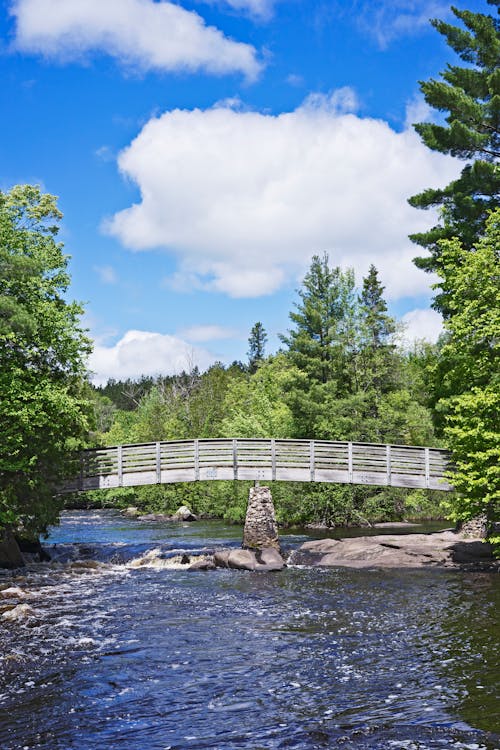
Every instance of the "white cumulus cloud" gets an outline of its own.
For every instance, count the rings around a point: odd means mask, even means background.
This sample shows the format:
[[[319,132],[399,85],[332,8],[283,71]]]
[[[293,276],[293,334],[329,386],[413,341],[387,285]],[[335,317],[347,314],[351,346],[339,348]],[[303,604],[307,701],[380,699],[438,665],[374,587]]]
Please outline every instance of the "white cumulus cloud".
[[[248,79],[254,79],[262,68],[254,47],[228,38],[219,30],[206,24],[198,14],[167,0],[156,2],[152,0],[13,0],[10,10],[16,19],[15,48],[25,52],[36,53],[63,60],[74,60],[96,51],[109,54],[125,64],[143,70],[173,71],[182,70],[202,70],[216,74],[242,72]]]
[[[412,258],[419,252],[406,235],[429,228],[436,216],[410,207],[406,198],[429,186],[442,186],[458,175],[460,165],[454,160],[426,148],[411,128],[397,133],[385,121],[365,118],[347,111],[356,106],[356,96],[348,88],[325,95],[309,96],[297,110],[275,116],[218,105],[210,109],[173,110],[151,119],[117,161],[122,174],[139,185],[141,200],[105,221],[105,229],[133,251],[164,248],[179,259],[178,269],[166,283],[177,289],[201,288],[224,292],[234,297],[249,297],[272,293],[288,280],[301,278],[313,254],[328,251],[333,264],[354,267],[360,277],[374,262],[391,298],[428,293],[429,276],[412,265]]]
[[[215,361],[216,357],[203,348],[195,347],[178,337],[170,335],[144,331],[130,330],[115,345],[96,344],[89,360],[88,366],[95,384],[103,384],[110,378],[120,379],[137,378],[143,375],[170,375],[179,374],[184,370],[188,371],[196,365],[203,370]]]
[[[436,342],[443,331],[443,321],[441,315],[433,309],[427,308],[422,308],[410,311],[403,315],[402,320],[404,327],[404,331],[402,337],[404,344],[411,346],[414,341],[424,339],[432,343]]]

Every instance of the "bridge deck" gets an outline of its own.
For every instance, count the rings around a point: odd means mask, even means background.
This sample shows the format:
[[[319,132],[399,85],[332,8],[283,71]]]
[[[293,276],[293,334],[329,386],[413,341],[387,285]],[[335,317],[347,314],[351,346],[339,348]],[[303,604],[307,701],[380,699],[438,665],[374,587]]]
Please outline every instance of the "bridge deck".
[[[333,441],[269,439],[223,439],[176,440],[86,450],[81,454],[79,476],[66,483],[62,491],[69,492],[164,483],[216,480],[244,480],[343,483],[431,489],[449,491],[454,489],[444,476],[450,461],[448,451],[432,448]]]

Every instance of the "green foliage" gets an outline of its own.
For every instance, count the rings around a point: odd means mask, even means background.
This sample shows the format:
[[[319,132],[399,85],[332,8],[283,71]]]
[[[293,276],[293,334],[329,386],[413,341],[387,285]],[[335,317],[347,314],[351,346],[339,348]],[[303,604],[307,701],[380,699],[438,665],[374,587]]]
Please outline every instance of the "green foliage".
[[[449,335],[442,345],[438,367],[439,378],[442,382],[441,398],[469,391],[474,386],[483,386],[493,381],[498,383],[500,379],[498,364],[500,349],[500,208],[488,217],[485,236],[480,239],[472,251],[468,251],[457,239],[441,242],[442,264],[439,273],[441,280],[435,287],[446,301],[450,316],[446,323],[446,329]]]
[[[285,396],[293,375],[293,368],[283,355],[278,355],[262,363],[252,377],[234,379],[229,383],[224,403],[225,416],[221,425],[221,436],[234,437],[271,437],[282,438],[290,437],[293,431],[293,420],[291,411],[285,402]]]
[[[456,494],[450,507],[451,517],[457,520],[466,520],[485,512],[491,521],[498,521],[500,517],[500,439],[498,429],[498,417],[500,413],[500,392],[498,388],[490,387],[481,388],[475,387],[472,391],[450,399],[447,405],[447,415],[445,432],[449,440],[453,455],[454,469],[451,479],[456,490]]]
[[[117,409],[125,411],[132,411],[136,409],[142,397],[146,395],[153,386],[155,381],[151,376],[142,376],[136,381],[129,378],[122,381],[114,379],[109,379],[105,386],[94,387],[96,393],[106,398],[109,398]],[[172,379],[167,377],[162,379],[164,382]]]
[[[479,240],[472,251],[467,251],[458,240],[442,242],[441,280],[437,286],[446,297],[449,316],[445,324],[449,335],[442,348],[438,369],[441,374],[441,398],[437,405],[445,424],[444,432],[451,448],[456,469],[452,480],[457,492],[451,510],[454,518],[465,520],[485,511],[493,521],[500,517],[500,441],[498,431],[498,415],[500,411],[500,370],[498,366],[500,350],[500,208],[488,217],[485,236]]]
[[[439,270],[441,259],[440,240],[458,237],[466,249],[473,247],[478,236],[483,234],[488,211],[499,205],[500,189],[500,170],[498,164],[500,153],[500,23],[493,16],[452,8],[453,13],[463,24],[457,27],[436,19],[431,23],[445,38],[448,44],[466,65],[448,65],[440,80],[431,80],[421,83],[421,89],[428,104],[439,111],[447,113],[445,124],[421,123],[414,126],[429,148],[461,158],[468,161],[459,178],[442,189],[428,189],[410,199],[411,204],[420,208],[441,207],[441,223],[424,233],[412,235],[411,239],[431,251],[431,256],[417,258],[415,262],[419,267],[429,271]],[[447,312],[445,299],[437,297],[435,303],[436,308]],[[497,6],[497,2],[492,0],[491,4]]]
[[[488,540],[491,545],[492,545],[493,553],[495,557],[500,559],[500,535],[496,534],[489,536]]]
[[[68,288],[67,257],[62,254],[62,245],[55,241],[61,216],[53,196],[42,194],[36,186],[17,186],[8,193],[0,193],[0,423],[2,437],[0,448],[0,524],[22,525],[26,533],[42,532],[57,516],[59,503],[53,500],[54,489],[66,472],[71,470],[68,461],[69,452],[83,445],[91,422],[91,411],[84,382],[86,356],[90,350],[90,343],[80,325],[82,310],[78,304],[64,299]]]

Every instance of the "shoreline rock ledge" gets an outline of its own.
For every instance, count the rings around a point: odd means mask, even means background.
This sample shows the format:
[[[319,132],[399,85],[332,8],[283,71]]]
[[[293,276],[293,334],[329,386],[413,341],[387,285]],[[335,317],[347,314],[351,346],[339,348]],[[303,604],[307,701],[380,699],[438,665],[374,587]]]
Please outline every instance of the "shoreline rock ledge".
[[[330,538],[305,542],[291,555],[290,564],[332,567],[373,568],[413,568],[430,567],[492,569],[500,570],[500,561],[494,559],[491,545],[482,539],[472,539],[454,531],[445,531],[427,534],[383,535],[337,539]]]

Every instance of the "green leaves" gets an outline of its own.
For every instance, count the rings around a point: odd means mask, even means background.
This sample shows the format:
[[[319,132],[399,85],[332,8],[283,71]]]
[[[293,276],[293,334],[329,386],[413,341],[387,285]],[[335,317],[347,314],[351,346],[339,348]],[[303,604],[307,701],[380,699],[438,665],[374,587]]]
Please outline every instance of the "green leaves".
[[[469,392],[451,399],[448,404],[445,431],[453,451],[454,469],[452,480],[457,492],[456,497],[451,508],[452,517],[459,520],[465,520],[486,512],[491,521],[500,519],[500,442],[498,430],[498,417],[500,413],[500,390],[494,386],[487,386],[483,388],[475,387]]]
[[[500,518],[500,444],[498,416],[500,408],[500,208],[487,218],[485,237],[479,239],[473,251],[467,251],[458,240],[441,242],[442,255],[439,273],[441,280],[436,286],[445,302],[448,318],[445,325],[449,334],[443,346],[438,366],[441,398],[437,405],[445,421],[444,433],[452,450],[456,471],[452,480],[458,492],[452,507],[453,516],[458,519],[466,519],[485,511],[492,520]]]
[[[44,529],[57,515],[59,503],[53,500],[54,489],[66,471],[70,450],[83,445],[89,426],[89,406],[84,392],[85,360],[90,348],[90,342],[80,325],[82,306],[64,300],[68,285],[67,260],[55,239],[61,214],[52,195],[43,195],[36,186],[17,186],[8,193],[0,193],[0,428],[2,436],[0,446],[0,524],[22,525],[25,532],[34,533]]]

